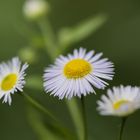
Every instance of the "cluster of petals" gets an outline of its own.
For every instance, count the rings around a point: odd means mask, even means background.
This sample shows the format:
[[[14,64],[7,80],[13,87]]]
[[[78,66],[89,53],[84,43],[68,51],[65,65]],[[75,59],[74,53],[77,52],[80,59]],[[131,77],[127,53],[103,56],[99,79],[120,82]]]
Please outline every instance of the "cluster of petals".
[[[7,63],[4,62],[0,64],[0,99],[3,98],[3,102],[6,103],[8,102],[10,106],[12,101],[11,94],[13,94],[18,91],[23,91],[23,88],[25,84],[25,70],[27,69],[28,65],[27,63],[26,63],[22,65],[21,62],[18,57],[14,57],[13,59],[12,57],[12,60],[7,62]]]
[[[136,111],[136,110],[140,108],[140,88],[138,87],[127,86],[125,87],[121,85],[120,87],[113,87],[113,89],[108,89],[107,93],[107,97],[106,95],[102,95],[101,98],[101,100],[97,101],[98,106],[97,110],[98,109],[101,115],[107,115],[118,116],[122,117],[127,116],[131,114]]]
[[[82,95],[86,96],[86,95],[91,93],[95,93],[95,89],[93,88],[103,89],[109,84],[104,80],[112,80],[114,73],[114,66],[112,62],[108,61],[108,59],[106,58],[102,58],[100,57],[104,54],[102,53],[97,53],[96,55],[94,51],[86,52],[86,49],[82,48],[79,49],[74,49],[73,54],[69,54],[66,56],[62,56],[62,55],[58,58],[56,60],[54,64],[49,67],[48,66],[45,70],[44,79],[44,87],[46,92],[59,97],[59,99],[63,99],[65,97],[69,99],[70,99],[74,96],[76,96],[81,97]]]

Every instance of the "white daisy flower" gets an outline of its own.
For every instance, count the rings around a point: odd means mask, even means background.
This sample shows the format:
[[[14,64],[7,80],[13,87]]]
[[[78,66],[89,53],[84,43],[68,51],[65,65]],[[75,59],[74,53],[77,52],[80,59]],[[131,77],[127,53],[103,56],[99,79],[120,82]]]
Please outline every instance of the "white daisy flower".
[[[22,91],[23,87],[25,83],[25,82],[24,78],[26,74],[25,73],[26,68],[27,70],[28,64],[21,65],[21,61],[16,57],[14,58],[10,61],[8,63],[4,63],[0,64],[0,99],[3,98],[3,102],[6,103],[8,102],[10,106],[12,101],[11,96],[11,94],[13,94],[18,91]]]
[[[85,96],[90,93],[95,93],[94,88],[95,87],[99,89],[104,89],[108,83],[101,79],[113,80],[112,79],[114,73],[113,70],[114,70],[112,62],[109,62],[107,58],[101,59],[99,58],[103,55],[100,53],[95,55],[93,50],[87,53],[86,54],[86,49],[80,48],[79,50],[75,49],[72,56],[70,53],[67,57],[63,56],[60,56],[60,57],[56,59],[55,64],[50,66],[49,68],[46,68],[44,76],[44,87],[46,92],[51,92],[51,95],[57,96],[60,98],[58,99],[63,99],[65,97],[69,99],[75,96],[81,97],[81,94]]]
[[[101,99],[102,100],[97,102],[98,106],[97,110],[98,109],[101,115],[105,115],[122,116],[126,116],[132,113],[138,109],[139,107],[140,109],[140,88],[138,87],[133,87],[129,86],[123,87],[125,86],[121,86],[119,87],[114,87],[113,90],[110,90],[110,88],[107,92],[107,96],[103,95],[102,95]]]

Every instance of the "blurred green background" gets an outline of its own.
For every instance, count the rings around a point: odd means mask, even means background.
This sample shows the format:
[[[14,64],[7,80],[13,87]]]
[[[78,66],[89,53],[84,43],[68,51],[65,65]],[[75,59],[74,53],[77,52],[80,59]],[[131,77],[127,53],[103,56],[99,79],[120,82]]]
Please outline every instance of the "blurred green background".
[[[115,63],[116,73],[114,80],[111,82],[110,87],[114,85],[117,86],[121,84],[128,85],[135,85],[139,86],[140,78],[139,79],[140,65],[139,61],[140,59],[140,1],[136,0],[66,0],[48,0],[51,5],[52,9],[50,17],[54,27],[55,31],[56,31],[63,27],[68,26],[72,26],[78,23],[83,20],[91,17],[97,14],[103,13],[108,15],[109,17],[108,21],[96,32],[92,35],[86,39],[66,50],[69,51],[76,47],[83,46],[89,49],[87,50],[94,49],[98,52],[103,52],[105,57],[107,57]],[[22,13],[22,7],[25,0],[0,0],[0,61],[11,59],[12,57],[17,55],[19,50],[25,46],[29,45],[29,41],[26,37],[22,36],[22,32],[26,26],[30,29],[33,28],[37,28],[36,26],[26,21]],[[23,98],[18,95],[13,95],[13,102],[11,108],[6,104],[0,104],[0,140],[38,140],[38,137],[30,125],[27,115],[27,108],[26,103]],[[86,105],[88,121],[88,126],[89,140],[116,140],[120,123],[120,119],[113,117],[107,117],[99,116],[96,110],[96,100],[100,98],[100,93],[105,93],[105,91],[98,91],[98,96],[92,95],[87,96],[86,101]],[[42,92],[35,90],[27,90],[27,92],[33,96],[45,105],[47,105],[64,123],[68,124],[68,127],[74,127],[70,125],[71,120],[69,116],[68,111],[63,101],[59,101],[50,97]],[[128,120],[124,134],[124,140],[140,140],[140,111],[131,116]],[[28,76],[31,73],[38,73],[38,75],[42,76],[44,67],[46,67],[48,63],[47,57],[43,51],[38,53],[42,53],[42,57],[40,59],[41,63],[37,63],[30,67],[30,70],[28,70]]]

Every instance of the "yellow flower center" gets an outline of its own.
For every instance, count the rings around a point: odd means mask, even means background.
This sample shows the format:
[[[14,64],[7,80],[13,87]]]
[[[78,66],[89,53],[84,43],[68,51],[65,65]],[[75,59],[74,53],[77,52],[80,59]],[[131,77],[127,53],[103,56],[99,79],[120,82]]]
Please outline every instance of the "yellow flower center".
[[[116,110],[120,109],[120,107],[124,105],[129,103],[131,101],[125,100],[119,100],[121,101],[116,101],[118,102],[114,103],[113,108]]]
[[[74,79],[78,78],[81,78],[90,73],[92,69],[91,64],[88,62],[82,59],[75,59],[73,60],[72,60],[65,65],[64,69],[64,73],[67,78],[76,78]]]
[[[11,90],[13,88],[17,81],[17,75],[15,74],[10,74],[5,77],[4,78],[2,81],[1,85],[1,89],[5,91]]]

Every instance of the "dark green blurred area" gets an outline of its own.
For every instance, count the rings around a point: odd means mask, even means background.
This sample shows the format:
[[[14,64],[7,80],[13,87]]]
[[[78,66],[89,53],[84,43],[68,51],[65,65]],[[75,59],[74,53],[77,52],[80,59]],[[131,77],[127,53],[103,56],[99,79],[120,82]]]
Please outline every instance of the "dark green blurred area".
[[[113,82],[109,82],[111,83],[110,87],[114,85],[116,86],[121,84],[128,85],[135,85],[139,86],[140,78],[139,79],[140,65],[139,61],[140,59],[140,1],[136,0],[86,0],[49,0],[52,8],[51,16],[51,20],[53,24],[56,31],[65,26],[72,26],[87,18],[91,17],[97,14],[104,13],[108,15],[109,17],[108,21],[95,33],[88,38],[79,43],[67,50],[67,51],[71,50],[76,47],[82,46],[89,49],[87,50],[94,49],[98,52],[103,52],[105,57],[107,57],[114,62],[116,70],[116,74]],[[25,0],[0,0],[0,61],[11,59],[11,57],[16,56],[19,50],[23,47],[29,44],[28,40],[20,34],[18,33],[17,29],[24,28],[21,23],[28,25],[30,29],[31,24],[27,22],[24,18],[22,14],[22,6]],[[27,115],[26,104],[22,97],[18,95],[13,95],[13,103],[11,107],[5,104],[0,104],[0,140],[37,140],[37,136],[32,129],[28,122]],[[86,99],[86,103],[88,120],[89,140],[116,140],[120,123],[120,118],[106,117],[99,116],[96,110],[96,100],[100,98],[100,94],[96,95],[89,95]],[[32,95],[39,98],[39,100],[48,105],[53,111],[57,110],[57,114],[60,119],[69,124],[69,118],[67,117],[68,113],[65,107],[63,107],[64,103],[56,99],[54,100],[48,96],[42,93],[37,93],[33,92]],[[140,111],[131,116],[127,123],[124,136],[124,140],[140,140],[140,135],[139,131],[140,129]],[[31,69],[36,73],[43,74],[43,70],[47,65],[47,56],[41,64],[35,65]]]

